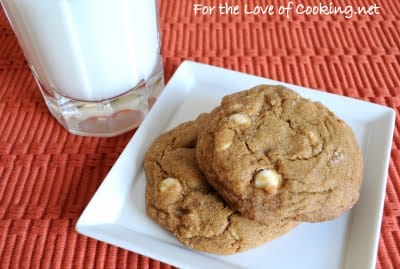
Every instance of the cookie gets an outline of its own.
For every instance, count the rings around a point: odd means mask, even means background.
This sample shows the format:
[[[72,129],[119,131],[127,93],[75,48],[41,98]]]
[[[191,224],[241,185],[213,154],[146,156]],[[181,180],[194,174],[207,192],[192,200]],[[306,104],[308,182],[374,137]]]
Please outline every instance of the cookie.
[[[323,105],[303,98],[293,91],[284,87],[260,85],[251,89],[224,97],[218,110],[213,112],[207,125],[199,135],[196,150],[196,157],[200,168],[206,176],[208,181],[231,206],[249,218],[260,223],[268,223],[277,219],[311,222],[316,222],[334,219],[353,206],[358,199],[362,175],[362,156],[352,129]]]
[[[160,136],[152,145],[146,153],[144,163],[146,179],[146,214],[157,223],[169,231],[180,241],[187,246],[198,250],[216,254],[234,254],[257,246],[284,234],[298,223],[287,221],[278,221],[262,225],[248,219],[230,208],[207,182],[198,167],[195,156],[195,148],[198,131],[205,126],[208,120],[205,114],[195,121],[184,123]]]

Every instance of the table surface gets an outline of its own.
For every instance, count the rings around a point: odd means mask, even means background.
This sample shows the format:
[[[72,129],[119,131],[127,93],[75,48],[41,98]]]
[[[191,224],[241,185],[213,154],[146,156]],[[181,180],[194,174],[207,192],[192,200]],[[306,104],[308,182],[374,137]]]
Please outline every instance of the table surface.
[[[397,114],[395,133],[393,143],[377,263],[376,268],[400,268],[400,120],[400,0],[374,1],[365,0],[339,1],[353,6],[379,4],[380,15],[361,15],[346,20],[340,15],[295,15],[291,17],[241,14],[237,15],[194,15],[192,8],[195,2],[217,5],[223,1],[212,1],[162,0],[159,7],[163,47],[164,70],[167,81],[182,61],[187,59],[219,66],[256,75],[357,98],[393,107]],[[73,229],[78,217],[133,134],[133,131],[114,138],[94,138],[74,136],[66,132],[49,113],[45,105],[4,13],[0,7],[0,268],[170,268],[170,266],[148,258],[77,234]],[[245,4],[265,5],[269,2],[276,6],[287,4],[288,0],[264,1],[232,1],[243,9]],[[320,1],[302,1],[303,4],[318,5]]]

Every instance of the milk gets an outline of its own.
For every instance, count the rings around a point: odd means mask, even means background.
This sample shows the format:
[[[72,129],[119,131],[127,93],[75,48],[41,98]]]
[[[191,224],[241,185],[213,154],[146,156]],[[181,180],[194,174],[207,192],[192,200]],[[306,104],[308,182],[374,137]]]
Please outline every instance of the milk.
[[[160,63],[160,43],[157,26],[156,1],[150,0],[0,0],[5,9],[9,20],[35,76],[48,91],[55,91],[65,96],[75,99],[89,101],[99,101],[122,94],[154,75],[155,69]]]

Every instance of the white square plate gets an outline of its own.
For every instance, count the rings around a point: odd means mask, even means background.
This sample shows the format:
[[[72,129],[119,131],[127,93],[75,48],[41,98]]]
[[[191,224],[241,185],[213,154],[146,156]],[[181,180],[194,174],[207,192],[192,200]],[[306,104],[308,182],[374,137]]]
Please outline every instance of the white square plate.
[[[182,268],[305,268],[310,269],[365,268],[375,268],[376,257],[384,202],[387,174],[394,126],[395,112],[390,108],[358,100],[300,87],[193,62],[184,62],[178,69],[152,109],[115,164],[80,217],[76,226],[79,233]],[[228,256],[219,256],[202,253],[186,248],[167,232],[150,220],[145,213],[144,197],[145,179],[143,169],[143,157],[146,150],[160,133],[184,121],[195,119],[200,112],[207,112],[217,105],[224,95],[262,83],[285,85],[307,98],[322,102],[353,128],[363,152],[364,160],[364,175],[360,200],[352,210],[334,221],[313,224],[303,223],[288,234],[258,248],[239,254]]]

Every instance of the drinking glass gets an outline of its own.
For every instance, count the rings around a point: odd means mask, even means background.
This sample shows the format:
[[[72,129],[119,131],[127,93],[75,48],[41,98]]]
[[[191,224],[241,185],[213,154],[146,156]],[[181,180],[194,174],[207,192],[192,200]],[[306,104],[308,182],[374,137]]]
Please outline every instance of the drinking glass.
[[[2,6],[22,49],[50,112],[68,131],[74,134],[90,136],[114,136],[135,128],[139,125],[164,87],[164,82],[160,44],[157,3],[155,0],[0,0]]]

